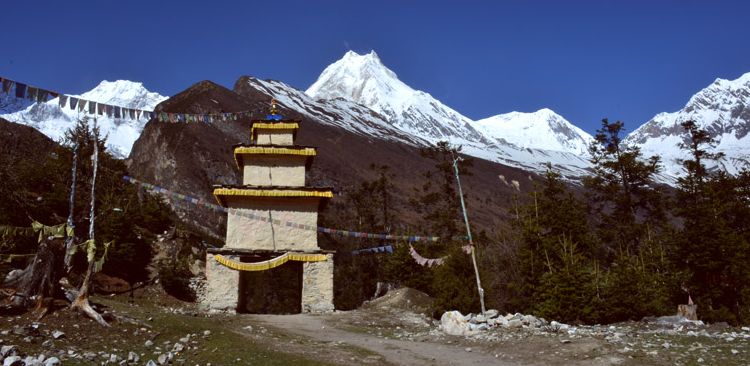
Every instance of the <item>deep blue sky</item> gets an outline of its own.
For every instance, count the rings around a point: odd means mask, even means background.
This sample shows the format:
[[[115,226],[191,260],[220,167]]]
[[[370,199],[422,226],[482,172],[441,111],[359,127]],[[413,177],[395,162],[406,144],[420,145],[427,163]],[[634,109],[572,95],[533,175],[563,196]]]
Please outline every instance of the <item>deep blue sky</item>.
[[[0,6],[3,40],[0,44],[0,76],[67,93],[81,93],[94,87],[101,79],[125,79],[142,81],[148,89],[170,96],[200,80],[209,79],[230,87],[241,74],[281,80],[304,91],[327,65],[339,59],[349,48],[361,53],[375,49],[383,62],[413,88],[423,90],[474,120],[509,111],[533,111],[547,106],[591,133],[604,117],[622,120],[632,130],[659,112],[681,109],[690,96],[719,77],[733,79],[750,70],[750,1],[446,1],[220,1],[89,1],[8,1]]]

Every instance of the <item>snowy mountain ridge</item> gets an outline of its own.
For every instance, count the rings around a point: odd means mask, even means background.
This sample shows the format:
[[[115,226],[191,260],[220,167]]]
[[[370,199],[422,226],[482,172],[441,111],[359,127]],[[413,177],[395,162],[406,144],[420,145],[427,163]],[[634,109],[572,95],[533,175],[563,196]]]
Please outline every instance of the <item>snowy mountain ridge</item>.
[[[54,140],[60,141],[63,137],[66,130],[74,126],[79,117],[88,115],[66,107],[62,109],[59,105],[59,98],[55,98],[44,103],[35,103],[13,112],[2,114],[0,116],[10,121],[32,126]],[[134,109],[153,110],[156,105],[168,98],[149,91],[141,83],[123,80],[111,81],[104,80],[92,90],[80,95],[70,95],[82,99]],[[107,137],[107,146],[114,155],[120,157],[127,157],[135,141],[139,136],[147,120],[143,117],[137,120],[131,120],[127,118],[111,118],[106,116],[97,116],[97,123],[101,130]]]
[[[574,177],[585,174],[590,165],[586,159],[588,152],[587,145],[593,138],[551,110],[545,109],[530,113],[513,112],[476,121],[462,115],[425,92],[413,89],[398,79],[396,73],[386,67],[374,51],[364,55],[349,50],[343,57],[326,68],[305,93],[319,102],[345,100],[362,105],[378,113],[387,123],[407,134],[433,143],[444,139],[456,145],[462,145],[464,152],[470,155],[537,172],[544,172],[547,162],[552,162],[565,176]]]
[[[251,78],[241,79],[248,86],[275,98],[283,105],[318,121],[368,137],[401,142],[416,146],[426,146],[442,140],[463,146],[463,152],[473,156],[536,172],[545,172],[548,161],[568,179],[575,180],[590,172],[588,147],[593,141],[593,137],[550,109],[544,108],[534,112],[510,112],[474,121],[442,103],[428,93],[413,89],[398,79],[396,73],[386,67],[374,51],[364,55],[349,51],[339,60],[328,66],[305,92],[281,82]],[[726,159],[711,165],[711,169],[724,169],[733,174],[750,166],[750,72],[734,80],[719,79],[694,95],[681,110],[669,113],[660,113],[626,137],[624,142],[641,147],[645,156],[657,155],[663,158],[664,171],[659,180],[672,185],[683,172],[679,161],[687,156],[677,145],[688,138],[679,123],[691,119],[710,132],[717,141],[716,151],[725,153]],[[51,138],[60,140],[65,130],[74,125],[79,112],[58,106],[58,99],[34,104],[25,100],[15,100],[11,97],[0,100],[0,117],[37,128]],[[151,110],[166,97],[148,91],[141,83],[120,80],[101,82],[98,86],[78,98],[136,109]],[[147,120],[112,119],[100,115],[97,121],[108,138],[108,146],[118,156],[126,158]]]
[[[706,161],[708,169],[723,169],[732,175],[744,168],[750,169],[750,115],[750,73],[746,73],[734,80],[716,79],[712,84],[693,95],[683,109],[669,113],[660,113],[627,136],[624,142],[640,146],[645,156],[657,155],[661,157],[665,169],[664,173],[672,182],[684,172],[679,161],[688,158],[687,153],[678,147],[679,143],[688,142],[688,135],[681,126],[682,121],[694,120],[699,127],[708,131],[710,136],[716,140],[716,145],[711,151],[724,153],[726,158],[717,162]]]

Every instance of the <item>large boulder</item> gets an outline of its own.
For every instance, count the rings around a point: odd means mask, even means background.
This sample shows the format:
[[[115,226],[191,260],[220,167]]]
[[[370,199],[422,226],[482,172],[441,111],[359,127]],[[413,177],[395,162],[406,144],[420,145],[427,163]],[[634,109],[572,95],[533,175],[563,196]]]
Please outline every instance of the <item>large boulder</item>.
[[[453,335],[464,336],[469,335],[473,333],[469,322],[465,318],[459,311],[448,311],[443,314],[440,321],[442,331],[448,334]]]

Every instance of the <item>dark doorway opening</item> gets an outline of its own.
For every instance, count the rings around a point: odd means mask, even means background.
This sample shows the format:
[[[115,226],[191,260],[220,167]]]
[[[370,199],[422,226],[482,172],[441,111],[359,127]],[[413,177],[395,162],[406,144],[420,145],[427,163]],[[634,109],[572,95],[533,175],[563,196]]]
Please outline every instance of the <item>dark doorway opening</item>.
[[[278,314],[295,314],[301,312],[301,300],[303,271],[302,262],[290,261],[280,266],[266,271],[240,271],[238,312],[247,313]],[[263,261],[273,257],[254,255],[239,258],[243,262],[254,262]]]

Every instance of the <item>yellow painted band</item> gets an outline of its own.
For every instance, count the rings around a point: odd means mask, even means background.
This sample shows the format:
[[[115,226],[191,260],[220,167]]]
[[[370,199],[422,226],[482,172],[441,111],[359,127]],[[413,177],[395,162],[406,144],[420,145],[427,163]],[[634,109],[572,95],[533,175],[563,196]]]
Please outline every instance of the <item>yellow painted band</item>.
[[[286,122],[284,123],[254,123],[251,128],[251,136],[254,136],[255,130],[263,129],[278,130],[292,130],[299,129],[299,124],[294,122],[290,123]]]
[[[326,190],[315,191],[295,190],[270,190],[246,188],[216,188],[213,193],[216,196],[242,196],[265,197],[309,197],[332,198],[334,194],[330,191]]]
[[[214,258],[217,262],[229,268],[242,271],[259,271],[268,270],[280,266],[288,261],[315,262],[323,261],[327,260],[327,255],[322,254],[293,253],[289,252],[278,257],[261,262],[245,263],[232,260],[219,255],[215,255]]]

